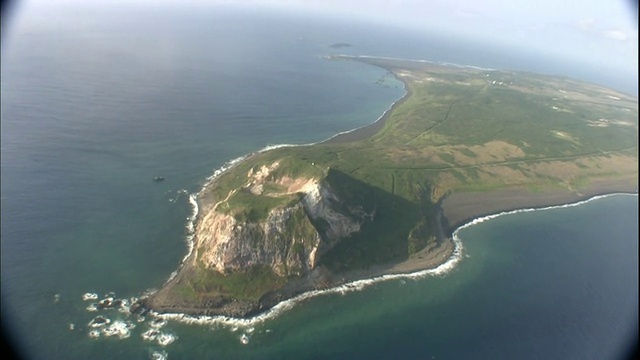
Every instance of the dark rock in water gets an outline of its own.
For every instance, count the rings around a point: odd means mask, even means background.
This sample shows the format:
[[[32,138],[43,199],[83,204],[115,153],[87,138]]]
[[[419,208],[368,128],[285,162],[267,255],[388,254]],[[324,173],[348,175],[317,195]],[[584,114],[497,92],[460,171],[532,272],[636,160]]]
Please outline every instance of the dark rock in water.
[[[133,314],[137,315],[142,316],[146,315],[149,311],[149,309],[145,307],[140,301],[133,303],[130,308],[130,312]]]
[[[98,302],[97,307],[100,309],[106,309],[114,307],[114,303],[113,298],[109,297],[107,298],[102,300]]]
[[[110,323],[110,321],[109,319],[102,316],[97,316],[89,322],[89,326],[94,327],[98,327],[103,326]]]

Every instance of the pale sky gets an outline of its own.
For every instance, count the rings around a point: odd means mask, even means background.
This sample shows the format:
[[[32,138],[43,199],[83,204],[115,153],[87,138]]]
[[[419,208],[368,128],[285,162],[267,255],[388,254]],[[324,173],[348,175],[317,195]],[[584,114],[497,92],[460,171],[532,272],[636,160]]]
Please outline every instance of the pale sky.
[[[570,59],[577,59],[594,64],[602,64],[637,74],[638,62],[638,23],[637,8],[631,4],[636,0],[590,0],[586,1],[564,0],[24,0],[25,4],[34,6],[67,4],[121,4],[140,3],[149,6],[217,6],[229,4],[258,8],[272,8],[302,15],[309,12],[320,13],[347,20],[354,19],[376,22],[410,28],[416,31],[438,32],[452,36],[474,38],[502,45],[521,47],[545,54]]]

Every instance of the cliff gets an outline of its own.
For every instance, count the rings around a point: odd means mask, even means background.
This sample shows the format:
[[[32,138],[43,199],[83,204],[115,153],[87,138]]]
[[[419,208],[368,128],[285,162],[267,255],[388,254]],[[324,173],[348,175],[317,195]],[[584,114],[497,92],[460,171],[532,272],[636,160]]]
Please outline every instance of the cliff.
[[[211,315],[248,316],[269,308],[281,301],[306,291],[331,287],[353,280],[392,272],[385,264],[402,262],[410,256],[409,232],[416,223],[424,223],[416,204],[382,190],[335,169],[316,166],[314,162],[304,161],[299,157],[279,157],[276,151],[252,157],[234,167],[208,185],[197,197],[201,210],[195,225],[194,249],[175,277],[158,291],[142,301],[141,306],[161,312],[176,312]],[[437,253],[439,262],[444,261],[453,250],[449,243]],[[423,216],[429,216],[428,208],[422,207]],[[428,232],[422,231],[424,239],[432,238]]]
[[[194,265],[215,270],[222,274],[241,271],[251,267],[269,268],[276,275],[282,277],[299,276],[316,267],[320,258],[342,240],[359,231],[366,220],[373,220],[375,211],[366,211],[356,203],[347,205],[333,189],[328,176],[321,179],[300,177],[294,178],[288,176],[276,177],[270,175],[279,167],[278,161],[268,166],[264,165],[258,169],[252,168],[247,175],[247,183],[242,187],[232,190],[226,199],[220,201],[209,211],[201,216],[196,225]],[[266,203],[259,213],[255,211],[259,203]],[[255,207],[246,207],[251,202]]]
[[[194,250],[175,276],[157,292],[142,301],[142,305],[160,312],[238,316],[249,316],[303,292],[390,273],[404,273],[436,267],[454,254],[454,243],[446,239],[455,226],[475,216],[516,208],[558,203],[608,191],[637,190],[638,159],[637,154],[638,107],[636,98],[597,86],[567,79],[517,72],[441,66],[429,63],[337,56],[331,59],[353,59],[388,69],[405,84],[407,95],[374,124],[316,145],[278,148],[250,155],[207,184],[198,195],[200,214],[195,225]]]

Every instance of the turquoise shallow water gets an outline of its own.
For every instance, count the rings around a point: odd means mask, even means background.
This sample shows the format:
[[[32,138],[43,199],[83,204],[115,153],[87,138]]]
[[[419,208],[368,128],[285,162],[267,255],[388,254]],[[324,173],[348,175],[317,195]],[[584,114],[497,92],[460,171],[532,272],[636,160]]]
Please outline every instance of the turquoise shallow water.
[[[150,325],[112,310],[103,314],[111,319],[125,319],[136,325],[129,338],[90,338],[88,323],[95,316],[80,297],[87,291],[130,298],[162,284],[185,255],[185,226],[192,211],[187,194],[197,192],[210,174],[229,160],[272,144],[317,142],[340,132],[370,123],[404,93],[401,85],[383,70],[352,62],[323,60],[334,42],[351,42],[355,46],[339,52],[418,58],[499,67],[527,66],[524,59],[497,57],[433,37],[404,36],[406,43],[391,41],[401,30],[377,29],[365,24],[345,24],[328,20],[294,18],[289,15],[224,10],[211,13],[148,11],[143,18],[135,11],[78,12],[67,23],[14,24],[2,51],[2,323],[28,358],[107,359],[148,359],[154,351],[166,352],[171,359],[210,358],[395,358],[399,354],[405,358],[608,358],[637,323],[637,247],[637,197],[615,196],[572,208],[506,216],[460,231],[467,257],[447,276],[377,283],[359,292],[327,295],[306,300],[274,319],[234,331],[233,326],[194,326],[171,321],[161,330],[177,336],[177,341],[164,347],[140,338]],[[239,338],[245,332],[251,340],[244,346]],[[151,182],[159,174],[167,179],[161,183]]]

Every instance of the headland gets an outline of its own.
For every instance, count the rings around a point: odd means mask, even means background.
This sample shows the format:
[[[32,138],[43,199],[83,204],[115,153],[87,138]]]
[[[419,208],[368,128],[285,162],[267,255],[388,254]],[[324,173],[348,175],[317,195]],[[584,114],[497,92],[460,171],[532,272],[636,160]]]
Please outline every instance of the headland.
[[[160,313],[180,313],[193,315],[249,317],[265,312],[280,302],[307,292],[328,289],[358,280],[393,274],[406,274],[437,267],[459,255],[459,244],[451,240],[455,228],[477,217],[516,209],[559,205],[613,192],[637,192],[637,146],[638,114],[637,99],[605,88],[568,79],[541,75],[384,58],[333,56],[332,60],[359,61],[388,70],[404,83],[406,92],[375,123],[312,145],[279,148],[252,154],[215,177],[198,193],[193,249],[176,274],[164,287],[142,301],[142,306]]]

